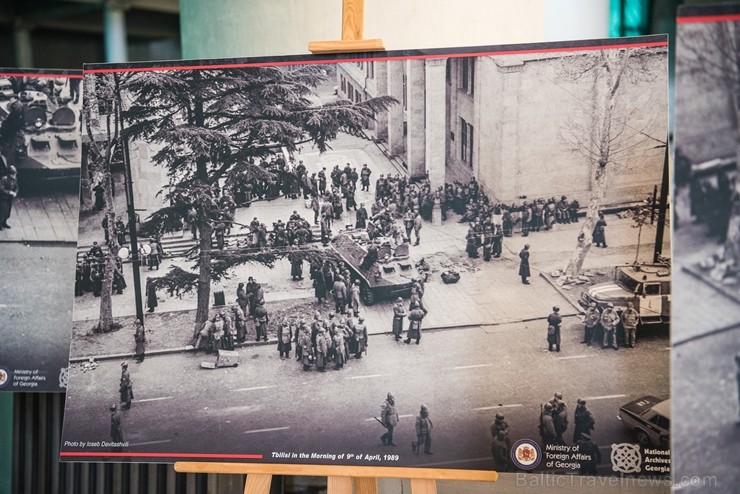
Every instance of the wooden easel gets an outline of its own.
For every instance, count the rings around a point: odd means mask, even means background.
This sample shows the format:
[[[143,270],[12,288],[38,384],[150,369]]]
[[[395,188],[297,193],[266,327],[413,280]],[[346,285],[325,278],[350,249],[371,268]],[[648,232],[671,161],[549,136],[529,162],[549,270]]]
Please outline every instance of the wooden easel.
[[[378,494],[378,478],[405,478],[410,480],[412,494],[436,494],[436,480],[458,480],[492,482],[497,481],[498,475],[495,471],[458,470],[425,468],[345,466],[321,465],[222,463],[200,462],[177,462],[174,469],[178,472],[196,473],[247,474],[244,494],[269,494],[272,476],[277,475],[312,476],[326,476],[328,494],[352,494],[354,489],[354,494]],[[363,39],[364,25],[364,0],[343,0],[342,23],[342,39],[333,41],[314,41],[309,43],[308,50],[314,54],[344,53],[382,51],[384,47],[381,39]]]
[[[316,54],[380,51],[384,50],[383,41],[380,39],[363,39],[364,31],[364,0],[343,0],[342,21],[342,39],[331,41],[313,41],[309,43],[308,48],[311,53]]]
[[[327,488],[328,494],[353,494],[353,484],[355,494],[378,494],[377,479],[381,477],[390,478],[410,478],[411,490],[412,494],[436,494],[436,480],[457,480],[493,482],[499,477],[496,471],[459,470],[424,468],[390,467],[341,466],[325,465],[218,463],[201,462],[176,462],[175,467],[176,472],[199,473],[248,474],[244,494],[269,494],[272,475],[328,476]]]

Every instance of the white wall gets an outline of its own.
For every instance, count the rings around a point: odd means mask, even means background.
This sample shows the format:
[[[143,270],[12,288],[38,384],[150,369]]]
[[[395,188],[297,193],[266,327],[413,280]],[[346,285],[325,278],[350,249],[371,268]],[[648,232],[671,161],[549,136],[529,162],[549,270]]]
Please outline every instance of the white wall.
[[[575,39],[591,39],[608,37],[609,31],[609,24],[610,0],[544,0],[544,41],[555,41]]]

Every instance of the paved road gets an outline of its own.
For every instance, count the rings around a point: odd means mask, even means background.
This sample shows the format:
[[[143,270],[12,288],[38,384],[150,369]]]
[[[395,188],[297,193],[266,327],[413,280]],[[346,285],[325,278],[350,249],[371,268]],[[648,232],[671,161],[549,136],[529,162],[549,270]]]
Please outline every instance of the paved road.
[[[643,338],[636,350],[608,350],[580,345],[581,325],[575,317],[563,325],[563,352],[547,353],[541,324],[518,323],[498,326],[426,332],[419,346],[395,343],[389,335],[371,336],[368,355],[360,360],[351,359],[342,371],[304,372],[295,360],[281,360],[274,347],[257,347],[240,350],[242,363],[235,369],[200,370],[200,361],[214,359],[204,355],[174,355],[150,357],[141,364],[130,364],[136,399],[130,411],[124,412],[124,434],[131,452],[261,453],[269,461],[282,461],[271,457],[272,451],[329,453],[398,454],[404,464],[456,468],[493,468],[489,458],[490,443],[489,428],[496,412],[502,411],[510,423],[512,441],[523,437],[538,439],[537,430],[540,403],[560,390],[573,409],[577,398],[587,399],[597,421],[595,440],[603,447],[633,439],[616,418],[619,405],[645,394],[669,395],[667,336],[658,332]],[[94,371],[83,372],[79,366],[71,369],[72,384],[68,393],[64,440],[109,441],[109,404],[118,402],[119,361],[105,361]],[[429,406],[435,426],[433,456],[411,454],[414,418],[422,402]],[[398,448],[383,447],[379,439],[383,430],[374,420],[388,391],[395,392],[401,421],[394,435]],[[570,428],[565,439],[573,439]],[[608,473],[606,457],[603,472]],[[81,450],[67,446],[66,451]]]
[[[2,265],[3,281],[0,286],[0,364],[13,372],[17,369],[38,370],[47,380],[38,381],[39,386],[34,388],[3,388],[12,390],[59,391],[59,371],[67,366],[72,310],[75,245],[58,246],[48,245],[26,245],[19,243],[5,243],[0,248],[0,265]]]

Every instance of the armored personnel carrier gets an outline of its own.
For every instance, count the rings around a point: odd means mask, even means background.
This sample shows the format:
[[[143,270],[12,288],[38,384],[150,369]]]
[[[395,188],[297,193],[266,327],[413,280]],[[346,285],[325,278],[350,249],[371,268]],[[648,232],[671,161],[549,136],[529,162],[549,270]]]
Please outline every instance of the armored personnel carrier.
[[[380,299],[386,299],[410,296],[413,281],[422,277],[416,267],[416,261],[411,258],[409,252],[409,243],[404,243],[394,248],[391,239],[380,237],[371,242],[365,230],[359,229],[339,233],[331,242],[331,247],[348,265],[354,277],[360,280],[361,297],[364,304],[370,306]],[[377,260],[370,262],[374,256],[371,252],[371,259],[367,258],[368,252],[377,249]]]

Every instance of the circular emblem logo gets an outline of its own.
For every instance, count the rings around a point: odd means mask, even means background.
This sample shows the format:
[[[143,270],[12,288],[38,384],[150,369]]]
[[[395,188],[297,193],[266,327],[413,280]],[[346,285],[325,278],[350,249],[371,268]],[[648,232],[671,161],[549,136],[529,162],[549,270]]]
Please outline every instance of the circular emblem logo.
[[[611,458],[613,471],[623,473],[639,473],[641,470],[641,464],[642,458],[639,445],[626,443],[621,443],[619,444],[612,444]]]
[[[4,387],[9,383],[10,379],[10,372],[7,368],[0,366],[0,388]]]
[[[511,452],[512,459],[515,465],[524,470],[531,470],[537,467],[541,461],[542,455],[540,447],[536,442],[528,439],[523,439],[516,442],[513,446]]]

